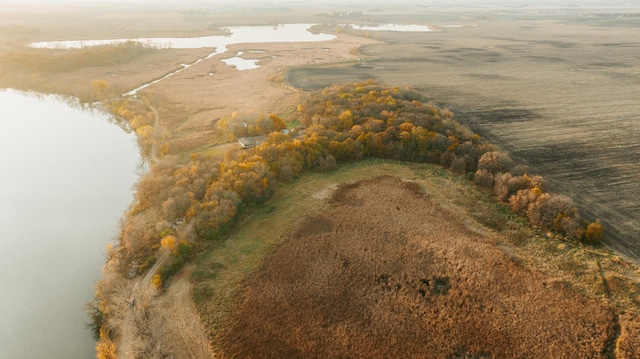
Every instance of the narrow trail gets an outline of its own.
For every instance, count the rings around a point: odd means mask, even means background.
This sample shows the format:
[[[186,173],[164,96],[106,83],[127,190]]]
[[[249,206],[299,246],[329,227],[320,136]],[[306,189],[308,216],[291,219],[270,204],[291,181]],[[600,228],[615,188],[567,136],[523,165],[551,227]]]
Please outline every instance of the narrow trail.
[[[170,253],[168,250],[163,250],[160,256],[156,262],[147,272],[144,277],[133,283],[131,287],[131,292],[128,301],[129,305],[125,312],[120,330],[120,334],[121,340],[118,346],[119,349],[118,358],[136,358],[136,349],[137,339],[141,336],[149,334],[148,326],[148,310],[149,300],[155,295],[156,289],[151,283],[154,276],[160,267],[166,263]]]

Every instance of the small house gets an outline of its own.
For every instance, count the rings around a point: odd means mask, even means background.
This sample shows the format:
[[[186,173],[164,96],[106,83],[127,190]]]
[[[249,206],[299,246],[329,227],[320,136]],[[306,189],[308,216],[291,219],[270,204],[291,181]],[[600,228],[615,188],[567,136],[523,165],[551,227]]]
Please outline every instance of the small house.
[[[243,149],[246,149],[254,147],[265,142],[266,138],[266,136],[255,136],[251,137],[242,137],[238,139],[238,142]]]

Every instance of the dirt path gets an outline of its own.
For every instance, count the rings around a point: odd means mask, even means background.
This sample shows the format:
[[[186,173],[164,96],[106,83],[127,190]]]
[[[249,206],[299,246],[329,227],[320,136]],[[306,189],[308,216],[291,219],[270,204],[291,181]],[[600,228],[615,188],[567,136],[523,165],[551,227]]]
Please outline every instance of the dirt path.
[[[153,331],[155,337],[162,347],[162,355],[169,354],[176,358],[187,358],[202,359],[214,357],[209,342],[206,329],[203,324],[191,299],[192,291],[190,280],[191,270],[187,267],[181,274],[173,278],[171,284],[162,295],[155,301],[150,310],[151,322],[150,326]]]
[[[128,302],[129,306],[126,310],[119,330],[121,339],[118,346],[118,358],[136,358],[139,351],[144,349],[146,339],[140,337],[148,332],[148,307],[157,290],[151,283],[154,276],[160,267],[165,264],[171,253],[167,250],[163,250],[161,256],[142,278],[134,282],[131,287],[131,293]]]

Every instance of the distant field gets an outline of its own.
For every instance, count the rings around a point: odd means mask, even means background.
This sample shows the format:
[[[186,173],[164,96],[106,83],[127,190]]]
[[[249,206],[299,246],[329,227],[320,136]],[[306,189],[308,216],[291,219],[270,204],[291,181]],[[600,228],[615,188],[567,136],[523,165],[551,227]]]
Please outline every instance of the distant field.
[[[386,44],[362,46],[362,61],[338,65],[312,66],[290,69],[287,78],[291,84],[309,90],[321,88],[332,83],[373,78],[386,84],[415,87],[440,106],[453,110],[459,120],[485,136],[550,180],[552,189],[574,198],[588,219],[601,218],[606,226],[606,243],[638,261],[640,257],[640,114],[637,107],[640,102],[640,44],[637,39],[639,20],[637,13],[625,17],[589,16],[590,12],[584,9],[551,11],[539,10],[486,11],[457,9],[449,11],[434,9],[423,11],[422,23],[436,24],[442,31],[425,33],[370,32],[369,37],[384,40]],[[381,22],[390,21],[382,14],[370,20]]]

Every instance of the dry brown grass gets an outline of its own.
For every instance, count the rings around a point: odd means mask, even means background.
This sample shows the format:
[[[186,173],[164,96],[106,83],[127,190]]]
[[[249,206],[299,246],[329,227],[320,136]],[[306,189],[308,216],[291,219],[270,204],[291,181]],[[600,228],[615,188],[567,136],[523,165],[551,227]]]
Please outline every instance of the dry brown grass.
[[[620,317],[620,335],[619,340],[615,348],[615,352],[616,358],[640,358],[640,317],[629,314],[625,314]]]
[[[231,357],[460,357],[502,357],[573,358],[606,357],[609,342],[615,335],[616,310],[599,302],[587,299],[569,290],[562,281],[555,281],[517,263],[495,245],[495,239],[472,232],[457,218],[425,196],[417,184],[390,177],[382,177],[340,187],[333,196],[329,210],[308,217],[291,233],[287,242],[265,260],[264,264],[243,286],[236,312],[229,321],[224,336],[225,355]]]
[[[173,278],[172,284],[163,295],[154,302],[150,312],[151,322],[150,326],[154,336],[155,341],[161,349],[163,355],[176,358],[209,358],[213,357],[205,329],[191,300],[191,286],[188,279],[191,272],[188,267],[178,276]]]
[[[351,48],[376,42],[358,37],[345,36],[326,42],[258,44],[241,44],[229,46],[227,52],[202,61],[196,65],[149,88],[141,93],[152,92],[161,99],[161,124],[171,130],[175,139],[171,145],[173,153],[190,151],[216,140],[215,125],[217,120],[234,112],[241,113],[270,113],[281,114],[289,112],[299,102],[299,92],[272,79],[280,77],[286,68],[311,64],[353,60],[357,57],[349,52]],[[253,50],[265,51],[260,54],[259,68],[250,70],[240,71],[226,64],[220,60],[239,51],[247,53]]]

